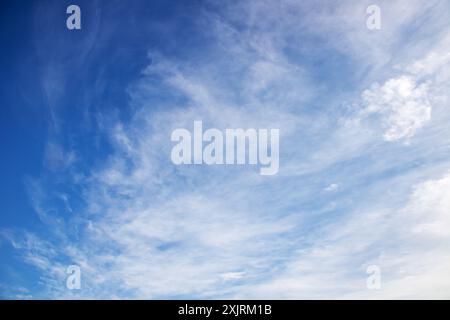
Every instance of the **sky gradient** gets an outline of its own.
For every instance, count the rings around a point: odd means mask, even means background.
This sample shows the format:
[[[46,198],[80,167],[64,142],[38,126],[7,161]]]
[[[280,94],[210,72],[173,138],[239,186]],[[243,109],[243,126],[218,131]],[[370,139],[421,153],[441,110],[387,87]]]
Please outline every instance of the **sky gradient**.
[[[445,0],[375,1],[138,1],[2,1],[0,3],[0,148],[0,299],[72,299],[76,298],[127,299],[339,299],[450,298],[450,2]],[[280,166],[277,175],[263,176],[251,165],[174,165],[171,161],[171,132],[177,128],[191,128],[197,119],[207,128],[280,128]],[[81,30],[66,29],[66,7],[76,3],[81,9]],[[367,7],[374,4],[381,8],[381,30],[367,29]],[[67,267],[75,264],[81,269],[81,290],[67,289]],[[376,265],[381,272],[381,289],[367,289],[367,267]]]

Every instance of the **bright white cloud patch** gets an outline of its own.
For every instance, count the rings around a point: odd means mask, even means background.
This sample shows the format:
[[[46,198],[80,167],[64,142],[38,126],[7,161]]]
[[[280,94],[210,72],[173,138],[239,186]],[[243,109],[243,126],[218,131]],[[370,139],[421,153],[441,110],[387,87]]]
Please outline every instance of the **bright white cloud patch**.
[[[382,85],[374,84],[372,88],[363,92],[363,99],[367,106],[363,113],[368,114],[376,113],[382,116],[383,125],[387,128],[383,136],[388,141],[394,141],[406,138],[410,138],[431,119],[431,114],[432,108],[428,99],[428,84],[424,83],[418,83],[411,77],[405,75],[400,77],[391,79],[387,81]]]
[[[412,230],[416,233],[431,237],[441,237],[446,238],[450,237],[450,174],[436,180],[430,180],[418,186],[411,197],[411,202],[405,210],[405,213],[409,215],[418,222],[417,223]]]

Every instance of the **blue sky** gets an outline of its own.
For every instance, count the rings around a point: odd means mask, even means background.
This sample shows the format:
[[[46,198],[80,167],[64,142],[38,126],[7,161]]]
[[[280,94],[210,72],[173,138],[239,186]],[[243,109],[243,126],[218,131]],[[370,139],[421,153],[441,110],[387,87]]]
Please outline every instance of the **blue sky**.
[[[450,298],[450,126],[449,98],[450,72],[450,4],[446,1],[293,1],[3,1],[0,8],[0,70],[0,137],[2,150],[0,160],[0,298],[132,298],[270,298],[279,299],[326,298]],[[263,177],[253,166],[175,166],[170,160],[172,130],[191,127],[196,119],[209,128],[280,128],[280,169],[277,175]],[[66,29],[66,7],[76,3],[81,9],[81,30]],[[375,4],[381,8],[381,30],[368,30],[366,7]],[[82,277],[80,290],[66,288],[67,266],[79,265]],[[381,289],[368,290],[366,268],[375,265],[381,270]]]

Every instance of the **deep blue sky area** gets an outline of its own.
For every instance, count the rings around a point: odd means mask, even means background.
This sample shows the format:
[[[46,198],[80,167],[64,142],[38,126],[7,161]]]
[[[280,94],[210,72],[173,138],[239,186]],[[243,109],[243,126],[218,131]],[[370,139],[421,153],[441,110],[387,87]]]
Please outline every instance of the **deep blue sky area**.
[[[85,126],[80,124],[92,110],[120,110],[128,108],[126,87],[130,81],[138,77],[143,67],[150,62],[146,51],[152,48],[167,49],[168,54],[175,51],[182,40],[195,41],[193,27],[188,20],[178,16],[188,15],[190,10],[195,10],[195,0],[189,4],[161,1],[142,2],[138,1],[111,1],[94,6],[95,1],[78,1],[83,10],[83,29],[72,33],[65,27],[66,15],[65,10],[71,1],[2,1],[1,20],[1,40],[3,44],[0,52],[1,78],[1,142],[3,149],[1,160],[2,177],[1,181],[2,225],[24,227],[36,222],[24,191],[23,182],[25,175],[37,175],[44,170],[43,163],[45,144],[48,138],[76,144],[78,148],[90,148],[95,130],[89,123]],[[62,83],[65,91],[56,97],[47,97],[41,83],[43,75],[49,68]],[[166,21],[176,17],[178,26],[165,27]],[[108,85],[96,86],[100,79],[108,79]],[[158,30],[149,29],[147,21],[153,21]],[[117,116],[127,116],[126,111]],[[169,30],[171,38],[167,38]]]
[[[100,132],[96,116],[101,112],[106,118],[126,120],[131,114],[127,87],[140,77],[140,73],[151,61],[148,52],[154,48],[166,55],[188,56],[191,50],[197,51],[201,36],[191,18],[200,8],[199,1],[76,1],[82,9],[82,29],[73,31],[66,29],[66,9],[73,1],[2,1],[0,13],[0,39],[2,46],[0,53],[1,82],[0,135],[2,149],[0,163],[0,201],[1,205],[0,228],[11,230],[29,229],[45,235],[48,230],[40,221],[30,201],[27,179],[38,177],[47,183],[50,192],[64,184],[63,174],[45,164],[47,142],[63,145],[78,150],[83,156],[77,159],[77,167],[81,172],[88,173],[91,166],[105,158],[110,151],[109,143]],[[7,286],[28,281],[23,276],[34,278],[32,269],[20,262],[16,254],[5,241],[0,252],[0,282]],[[26,268],[27,272],[17,271]]]

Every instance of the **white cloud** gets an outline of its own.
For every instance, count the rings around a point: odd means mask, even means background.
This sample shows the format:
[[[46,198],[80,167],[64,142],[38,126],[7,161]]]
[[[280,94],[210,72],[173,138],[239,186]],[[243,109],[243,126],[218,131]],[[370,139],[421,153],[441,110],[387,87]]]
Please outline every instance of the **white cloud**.
[[[267,298],[285,298],[290,299],[309,298],[368,298],[401,299],[408,298],[445,299],[449,298],[450,280],[447,273],[450,266],[450,249],[444,240],[449,237],[448,227],[450,216],[450,173],[438,179],[426,181],[418,184],[404,206],[397,209],[383,208],[379,212],[367,211],[354,212],[344,221],[330,223],[313,236],[313,246],[303,249],[299,249],[282,273],[275,276],[271,279],[258,285],[245,287],[236,297]],[[381,290],[370,290],[366,288],[366,267],[375,264],[381,268]],[[437,237],[444,241],[436,242]]]
[[[369,114],[376,113],[381,115],[386,130],[383,136],[387,141],[394,141],[413,137],[419,129],[423,127],[431,118],[431,114],[432,108],[428,99],[428,84],[425,83],[419,84],[412,78],[407,76],[390,79],[381,86],[374,84],[370,90],[363,91],[363,99],[366,105],[363,114]]]
[[[245,277],[245,272],[226,272],[228,273],[223,273],[221,276],[224,281],[228,281],[237,280],[241,279]]]
[[[418,186],[412,195],[411,202],[405,210],[405,214],[416,220],[416,224],[413,229],[415,233],[432,237],[441,237],[446,238],[450,237],[450,174],[436,180],[430,180]]]
[[[330,184],[327,188],[326,186],[325,191],[330,192],[336,191],[339,187],[339,184],[335,183]]]

